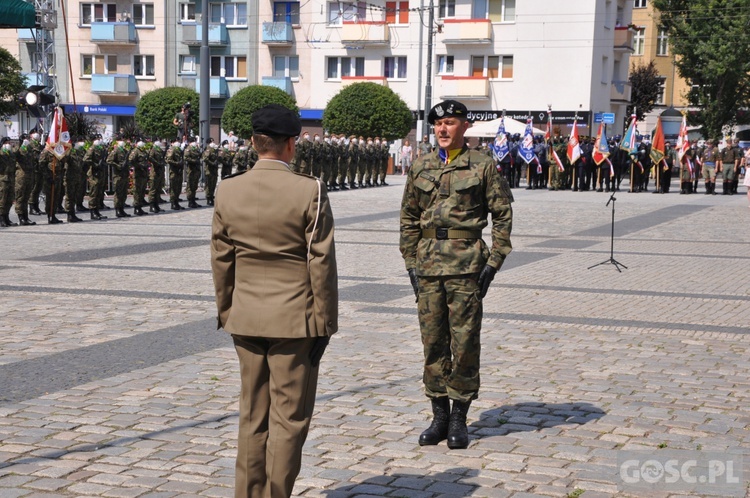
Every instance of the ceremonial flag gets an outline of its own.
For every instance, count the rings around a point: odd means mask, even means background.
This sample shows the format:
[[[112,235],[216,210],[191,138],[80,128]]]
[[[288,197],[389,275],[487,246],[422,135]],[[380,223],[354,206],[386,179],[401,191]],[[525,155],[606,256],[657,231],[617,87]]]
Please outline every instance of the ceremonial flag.
[[[620,148],[626,151],[630,156],[637,155],[636,132],[636,116],[634,113],[631,118],[631,121],[624,135],[620,145]]]
[[[609,146],[607,141],[606,130],[606,125],[600,122],[592,156],[592,157],[597,166],[606,160],[610,154]]]
[[[552,136],[552,118],[551,111],[548,111],[548,118],[546,130],[544,138],[547,143],[551,142]]]
[[[489,145],[493,153],[495,159],[498,163],[502,161],[509,153],[509,148],[505,129],[504,120],[504,115],[501,119],[496,136],[494,142]]]
[[[658,164],[664,159],[666,147],[665,146],[665,138],[662,126],[661,118],[658,117],[655,131],[651,148],[650,156],[654,163]]]
[[[577,116],[573,124],[570,136],[568,141],[567,148],[567,156],[571,165],[572,165],[581,157],[581,152],[578,134],[577,129]]]
[[[533,121],[529,117],[522,141],[517,153],[528,165],[534,161],[539,162],[534,149],[534,145],[532,125]]]
[[[63,158],[67,150],[71,148],[70,137],[67,122],[63,114],[62,108],[58,106],[55,109],[49,133],[46,142],[46,148],[48,149],[59,159]]]
[[[687,125],[685,116],[683,116],[682,122],[676,146],[678,158],[680,162],[684,161],[688,168],[692,179],[693,174],[693,165],[686,153],[690,150],[690,145],[688,137]]]

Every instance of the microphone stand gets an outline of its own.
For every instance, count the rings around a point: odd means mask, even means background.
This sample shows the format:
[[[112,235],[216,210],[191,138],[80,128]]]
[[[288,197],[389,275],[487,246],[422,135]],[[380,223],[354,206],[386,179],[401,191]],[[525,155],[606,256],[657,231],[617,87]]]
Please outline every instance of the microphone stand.
[[[610,258],[602,262],[589,267],[588,269],[591,269],[601,265],[610,264],[614,265],[618,272],[622,272],[621,271],[620,267],[628,269],[628,267],[614,259],[613,255],[614,251],[614,235],[615,213],[615,204],[616,200],[615,195],[614,190],[605,206],[609,206],[610,202],[612,203],[612,210],[611,233]]]

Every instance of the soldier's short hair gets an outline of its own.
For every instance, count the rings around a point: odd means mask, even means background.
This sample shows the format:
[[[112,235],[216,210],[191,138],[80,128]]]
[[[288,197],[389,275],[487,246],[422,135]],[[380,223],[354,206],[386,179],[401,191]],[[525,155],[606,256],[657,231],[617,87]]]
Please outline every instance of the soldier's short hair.
[[[267,154],[265,153],[279,154],[283,151],[290,137],[274,135],[274,136],[259,134],[257,133],[252,136],[252,145],[258,154]]]

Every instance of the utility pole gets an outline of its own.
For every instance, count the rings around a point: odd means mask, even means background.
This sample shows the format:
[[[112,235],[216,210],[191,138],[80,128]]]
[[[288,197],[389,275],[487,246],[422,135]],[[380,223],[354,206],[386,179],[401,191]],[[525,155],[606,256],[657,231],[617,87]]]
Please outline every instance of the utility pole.
[[[424,35],[423,31],[424,17],[424,0],[420,0],[419,15],[419,21],[420,25],[419,30],[419,46],[418,65],[419,69],[418,76],[417,99],[417,121],[418,125],[416,142],[419,142],[424,134],[424,116],[419,117],[422,113],[422,81],[423,53],[423,41]]]
[[[199,130],[201,146],[204,150],[208,145],[208,140],[210,133],[210,51],[208,43],[209,37],[209,5],[208,0],[202,0],[201,26],[202,28],[201,36],[200,59],[200,77],[199,100]]]
[[[434,0],[429,0],[428,28],[427,55],[425,95],[425,102],[424,109],[425,115],[428,113],[432,106],[432,61],[433,57],[432,53],[433,43],[434,6]],[[426,118],[423,122],[422,136],[427,135],[428,125]]]

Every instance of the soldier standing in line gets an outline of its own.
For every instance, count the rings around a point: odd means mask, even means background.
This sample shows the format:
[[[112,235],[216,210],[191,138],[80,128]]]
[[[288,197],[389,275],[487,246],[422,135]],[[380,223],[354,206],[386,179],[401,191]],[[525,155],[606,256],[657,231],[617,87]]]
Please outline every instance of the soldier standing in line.
[[[128,193],[129,181],[129,169],[128,160],[129,152],[126,142],[120,138],[116,143],[108,155],[106,161],[113,174],[114,205],[117,218],[130,217],[124,210]]]
[[[86,151],[83,161],[84,168],[87,172],[90,193],[89,204],[90,218],[93,220],[101,220],[108,218],[100,214],[99,210],[99,206],[103,203],[107,172],[107,166],[105,160],[106,150],[100,138],[96,138],[93,142],[91,147]]]
[[[311,166],[312,156],[312,141],[311,143],[309,132],[305,131],[299,139],[296,145],[294,158],[290,166],[292,167],[293,171],[305,174],[310,175],[312,170]]]
[[[234,155],[234,151],[230,148],[230,144],[228,140],[224,140],[221,147],[218,152],[218,156],[221,166],[221,177],[222,179],[232,174],[232,162]]]
[[[705,147],[699,146],[696,140],[692,140],[691,145],[692,156],[694,160],[694,174],[692,188],[693,192],[696,193],[698,188],[699,180],[702,176],[702,162],[703,154]]]
[[[383,139],[381,143],[381,158],[380,169],[379,182],[381,186],[386,186],[388,185],[385,181],[387,174],[388,167],[390,155],[390,146],[387,140]]]
[[[204,166],[206,200],[206,205],[213,206],[214,204],[214,196],[218,178],[219,162],[217,147],[212,138],[209,138],[208,142],[208,146],[203,153],[202,158]]]
[[[741,173],[742,162],[744,157],[744,152],[739,145],[739,138],[735,137],[732,146],[735,150],[735,152],[739,158],[734,174],[734,178],[730,185],[730,190],[731,194],[738,194],[739,177]]]
[[[175,140],[172,144],[166,155],[166,161],[169,166],[169,187],[171,210],[180,210],[184,209],[179,203],[179,197],[182,189],[183,177],[183,150],[179,140]]]
[[[76,216],[76,208],[77,200],[83,187],[79,182],[81,175],[80,170],[84,168],[82,160],[85,153],[84,142],[80,141],[73,146],[69,153],[64,174],[65,202],[65,210],[68,222],[79,222],[83,220]]]
[[[197,208],[201,207],[196,200],[197,192],[201,175],[201,151],[196,141],[195,137],[190,137],[188,146],[185,148],[183,158],[187,174],[186,194],[189,208]]]
[[[439,149],[416,160],[408,174],[403,196],[400,219],[400,249],[417,299],[420,328],[425,358],[423,376],[425,392],[432,405],[433,419],[431,425],[419,437],[419,445],[435,445],[447,438],[449,449],[463,449],[469,445],[466,418],[471,402],[477,398],[480,385],[479,363],[482,302],[496,273],[511,250],[512,207],[513,196],[504,179],[499,175],[493,161],[485,155],[469,149],[464,143],[464,134],[469,126],[465,104],[448,99],[429,110],[428,121],[434,125]],[[482,238],[482,231],[490,214],[492,218],[492,246],[489,250]]]
[[[380,137],[375,137],[373,141],[372,152],[372,180],[371,185],[375,186],[379,186],[379,182],[380,170],[382,158],[382,150],[380,141]]]
[[[50,149],[44,148],[41,153],[39,159],[39,163],[45,173],[44,189],[45,203],[45,208],[48,219],[48,224],[58,224],[63,222],[56,217],[56,212],[57,198],[62,195],[63,176],[65,168],[65,164],[69,156],[69,149],[63,157],[59,159],[54,155]]]
[[[374,144],[373,138],[367,136],[367,144],[365,148],[365,165],[364,184],[368,187],[373,187],[372,179],[373,175],[373,170],[376,166],[377,161],[376,154],[376,147]]]
[[[323,146],[324,154],[323,174],[324,176],[323,181],[327,184],[329,192],[330,191],[338,190],[337,182],[338,151],[334,141],[335,137],[331,137],[330,135],[325,135]]]
[[[88,171],[84,164],[83,160],[87,151],[91,146],[91,141],[86,141],[83,146],[78,152],[76,159],[79,165],[78,170],[79,175],[78,182],[78,187],[75,201],[76,211],[81,212],[87,212],[90,210],[84,206],[84,199],[88,191],[87,172]]]
[[[40,133],[34,128],[29,137],[29,142],[28,146],[31,151],[31,157],[33,158],[34,170],[34,179],[29,202],[29,212],[33,215],[42,215],[39,205],[40,201],[40,195],[45,185],[46,173],[45,168],[40,165],[39,161],[41,153],[44,147],[40,140]]]
[[[258,154],[252,144],[252,140],[250,140],[250,144],[247,150],[247,169],[249,170],[254,167],[258,160]]]
[[[317,178],[321,178],[322,170],[322,154],[320,138],[319,134],[315,133],[313,136],[313,138],[310,149],[310,159],[311,163],[310,167],[311,175]]]
[[[0,227],[6,227],[17,226],[18,224],[10,220],[9,215],[14,199],[14,192],[16,172],[16,158],[11,146],[9,137],[4,137],[0,142]]]
[[[29,145],[28,137],[24,133],[21,137],[21,144],[12,151],[16,162],[15,185],[15,210],[19,220],[19,224],[23,226],[36,225],[36,223],[29,220],[29,201],[33,187],[37,167],[38,155],[34,157],[34,152]]]
[[[357,175],[359,175],[359,167],[360,149],[358,139],[355,135],[350,136],[347,148],[347,179],[351,189],[359,188],[357,184]]]
[[[138,141],[135,146],[130,152],[128,158],[128,164],[133,170],[133,199],[134,215],[139,216],[144,216],[148,214],[142,208],[146,191],[149,174],[148,152],[145,149],[145,143],[142,141]]]
[[[153,213],[158,213],[162,210],[159,205],[160,195],[164,187],[165,179],[165,172],[166,168],[165,153],[163,143],[157,139],[148,153],[147,159],[150,166],[150,176],[149,201],[150,206],[149,211]]]
[[[359,153],[357,157],[357,184],[359,188],[366,188],[366,177],[368,164],[369,160],[367,152],[367,144],[365,139],[363,136],[359,136],[357,142],[358,151]]]
[[[716,166],[719,159],[719,154],[716,148],[715,148],[713,140],[706,140],[706,146],[702,154],[701,160],[705,187],[705,195],[716,195],[715,189],[716,171]]]
[[[334,179],[337,183],[341,191],[342,190],[348,190],[347,178],[348,170],[348,147],[345,136],[343,134],[337,137],[336,148],[336,154],[335,156],[337,161],[336,165],[337,175]]]
[[[242,138],[237,141],[237,148],[233,156],[232,160],[233,172],[236,173],[247,171],[248,167],[248,148]]]
[[[732,186],[736,173],[739,169],[739,165],[743,156],[741,151],[738,146],[734,146],[727,136],[726,147],[719,153],[717,167],[717,172],[721,172],[723,183],[723,191],[722,195],[733,195]]]

